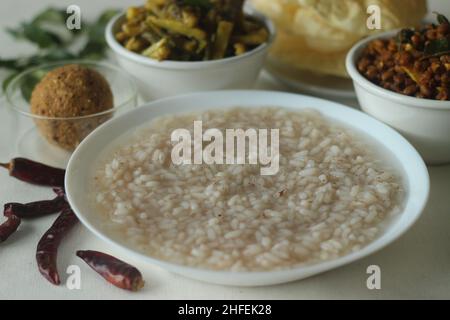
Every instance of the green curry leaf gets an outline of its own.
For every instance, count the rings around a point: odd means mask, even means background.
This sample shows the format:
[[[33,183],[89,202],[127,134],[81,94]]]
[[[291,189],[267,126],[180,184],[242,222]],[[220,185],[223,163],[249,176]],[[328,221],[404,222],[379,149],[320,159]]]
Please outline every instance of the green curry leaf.
[[[104,34],[106,26],[111,19],[120,12],[117,10],[107,10],[100,15],[96,22],[88,27],[88,40],[84,47],[80,52],[78,57],[85,59],[100,59],[105,56],[107,46]]]
[[[17,28],[10,28],[6,30],[11,36],[18,40],[26,40],[37,45],[38,47],[42,49],[59,46],[66,41],[65,40],[62,33],[72,33],[67,30],[65,23],[67,14],[64,11],[53,8],[48,8],[40,13],[29,21],[21,23]],[[68,41],[73,40],[69,37]]]
[[[12,73],[5,79],[4,80],[2,83],[2,88],[3,92],[5,92],[7,87],[12,80],[20,73],[18,72],[14,72]]]
[[[450,24],[450,23],[447,17],[444,15],[437,12],[432,12],[437,15],[437,20],[439,24]]]
[[[61,37],[55,33],[44,29],[37,25],[30,23],[22,23],[20,27],[16,29],[7,29],[7,32],[15,38],[18,39],[24,39],[36,44],[39,48],[43,49],[48,48],[53,46],[57,46],[62,45],[63,41]]]
[[[39,82],[45,75],[46,74],[44,71],[40,70],[35,72],[31,73],[24,79],[20,89],[21,89],[22,96],[28,101],[30,100],[33,91],[35,87]]]
[[[95,22],[91,24],[82,22],[82,30],[75,30],[69,33],[65,23],[67,16],[65,11],[54,8],[48,8],[40,13],[28,22],[21,23],[18,27],[7,29],[7,32],[14,38],[18,40],[24,40],[35,44],[39,49],[37,53],[32,55],[21,57],[14,59],[0,59],[0,68],[9,70],[12,73],[2,82],[3,90],[17,74],[29,68],[43,64],[61,61],[77,59],[103,59],[106,55],[107,45],[104,36],[105,27],[112,17],[120,11],[111,9],[103,12]],[[23,96],[28,100],[36,83],[41,79],[42,75],[33,74],[24,83],[21,89]],[[81,35],[86,36],[86,45],[80,50],[75,52],[71,48],[71,42]],[[65,31],[66,39],[62,36]]]
[[[446,38],[440,38],[442,39],[438,39],[430,41],[426,46],[424,52],[427,56],[430,55],[437,55],[445,53],[450,51],[450,43],[448,39]]]
[[[211,4],[210,0],[181,0],[182,3],[187,5],[201,7],[206,8],[210,8],[212,4]]]
[[[54,8],[51,7],[43,11],[33,18],[31,24],[39,25],[40,24],[45,23],[64,24],[67,16],[67,13],[63,10],[61,10]]]
[[[396,42],[400,52],[402,49],[402,44],[410,43],[411,42],[411,38],[414,34],[414,30],[410,29],[403,29],[399,31],[396,37]]]
[[[0,68],[2,68],[14,71],[20,71],[20,69],[17,63],[17,59],[1,59],[0,57]]]

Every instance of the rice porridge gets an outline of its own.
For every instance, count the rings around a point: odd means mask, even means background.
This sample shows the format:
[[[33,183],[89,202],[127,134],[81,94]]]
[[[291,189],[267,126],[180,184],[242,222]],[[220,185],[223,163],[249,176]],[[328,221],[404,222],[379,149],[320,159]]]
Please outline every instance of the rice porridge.
[[[108,226],[119,232],[130,246],[155,258],[178,264],[215,270],[248,271],[265,271],[281,269],[333,259],[361,249],[379,236],[386,222],[401,209],[405,191],[398,171],[359,133],[333,123],[314,110],[292,111],[276,108],[236,108],[222,111],[210,111],[160,117],[138,130],[106,154],[95,170],[91,193],[99,214],[104,216]],[[170,157],[174,144],[171,140],[171,133],[178,128],[192,129],[194,120],[202,120],[204,129],[215,128],[222,130],[236,128],[279,129],[279,169],[276,175],[264,176],[260,174],[260,164],[231,165],[223,164],[204,164],[174,165]]]

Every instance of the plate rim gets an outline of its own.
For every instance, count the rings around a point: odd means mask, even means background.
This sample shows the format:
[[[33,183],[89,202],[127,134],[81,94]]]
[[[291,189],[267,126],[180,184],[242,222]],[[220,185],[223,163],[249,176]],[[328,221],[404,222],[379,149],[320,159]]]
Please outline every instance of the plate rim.
[[[356,99],[357,97],[351,78],[346,79],[342,78],[352,84],[352,89],[346,90],[335,89],[323,86],[319,86],[307,83],[307,82],[297,80],[292,77],[284,75],[282,71],[277,70],[276,64],[269,57],[265,69],[265,70],[278,81],[293,90],[299,91],[303,91],[303,94],[313,94],[320,98],[352,99]],[[306,72],[313,73],[313,71],[305,70],[300,70],[297,72]]]

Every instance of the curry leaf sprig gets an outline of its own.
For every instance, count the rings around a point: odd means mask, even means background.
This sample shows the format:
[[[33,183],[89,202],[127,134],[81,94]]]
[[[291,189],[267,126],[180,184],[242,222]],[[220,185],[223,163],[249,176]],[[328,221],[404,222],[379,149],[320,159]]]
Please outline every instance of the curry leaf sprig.
[[[23,22],[18,26],[14,28],[7,28],[6,31],[15,39],[19,41],[27,41],[37,47],[37,52],[31,55],[10,59],[2,59],[0,56],[0,69],[8,69],[11,73],[3,82],[2,86],[4,90],[8,84],[16,75],[25,70],[38,65],[66,60],[81,59],[92,59],[96,60],[104,58],[106,54],[107,45],[104,36],[104,32],[106,25],[111,18],[120,11],[111,9],[102,13],[94,23],[88,23],[82,20],[82,29],[69,31],[66,25],[67,13],[63,10],[55,8],[48,8],[40,13],[29,21]],[[73,50],[73,43],[80,38],[84,39],[84,45],[78,50]]]
[[[25,40],[35,44],[41,49],[49,48],[55,46],[60,46],[71,40],[71,36],[70,33],[74,33],[78,30],[70,31],[66,28],[61,28],[61,26],[65,26],[66,16],[66,12],[55,8],[48,8],[40,13],[31,20],[20,23],[20,25],[14,28],[7,28],[6,30],[13,38],[20,40]]]

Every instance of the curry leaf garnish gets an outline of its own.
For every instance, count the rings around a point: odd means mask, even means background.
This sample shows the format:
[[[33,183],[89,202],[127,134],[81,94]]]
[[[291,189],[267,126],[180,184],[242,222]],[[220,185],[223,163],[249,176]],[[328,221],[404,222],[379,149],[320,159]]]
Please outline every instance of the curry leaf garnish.
[[[429,42],[425,47],[424,53],[427,55],[437,55],[445,53],[449,51],[450,51],[450,43],[448,39],[446,38],[442,38],[440,39],[436,39]]]
[[[441,14],[437,12],[432,12],[437,15],[437,20],[439,24],[450,24],[450,22],[446,16]]]
[[[409,43],[412,36],[414,35],[414,31],[410,29],[403,29],[398,33],[397,37],[397,41],[400,43]]]
[[[211,3],[210,0],[181,0],[182,3],[187,5],[200,7],[207,8],[211,7]]]
[[[397,35],[396,40],[399,50],[401,50],[402,46],[402,44],[410,43],[411,39],[411,38],[414,34],[414,30],[410,29],[403,29],[399,31]]]
[[[83,21],[81,30],[77,30],[69,31],[66,26],[67,13],[63,10],[55,8],[48,8],[40,13],[28,22],[21,23],[18,27],[6,29],[13,38],[30,42],[36,45],[38,49],[37,53],[27,56],[21,57],[14,59],[0,59],[0,68],[9,70],[11,73],[3,82],[2,86],[3,90],[17,74],[29,68],[43,64],[67,60],[82,59],[100,59],[105,57],[107,45],[104,36],[104,31],[107,24],[110,19],[120,11],[111,9],[101,14],[95,22],[90,24]],[[25,81],[21,89],[24,97],[28,99],[37,78],[37,76],[29,81]],[[78,50],[73,50],[72,43],[82,35],[87,38],[84,47]]]
[[[2,90],[5,91],[6,91],[6,89],[10,82],[16,77],[18,73],[16,72],[15,72],[11,74],[3,80],[2,85]]]

